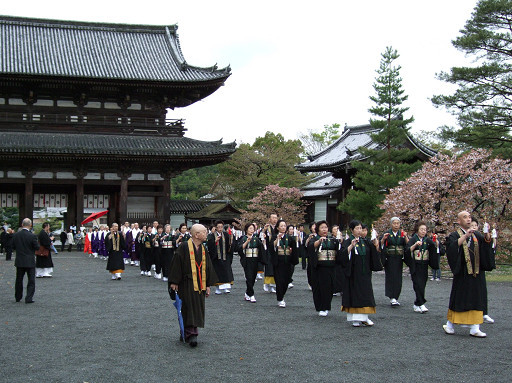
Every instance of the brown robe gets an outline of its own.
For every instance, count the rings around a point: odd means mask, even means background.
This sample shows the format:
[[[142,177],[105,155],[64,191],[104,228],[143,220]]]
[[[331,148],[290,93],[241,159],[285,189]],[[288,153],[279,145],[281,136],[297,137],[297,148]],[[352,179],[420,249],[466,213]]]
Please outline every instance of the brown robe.
[[[169,285],[174,284],[178,284],[178,294],[182,301],[182,314],[185,327],[193,326],[194,327],[204,327],[205,315],[205,301],[206,291],[196,292],[194,289],[188,242],[183,242],[176,251],[170,267],[169,280]],[[211,260],[206,249],[205,261],[206,265],[202,265],[206,271],[206,286],[213,286],[217,281],[217,277],[213,268]],[[200,264],[202,257],[201,248],[205,245],[201,245],[200,249],[195,249],[196,262]],[[195,266],[197,271],[198,281],[201,271]]]

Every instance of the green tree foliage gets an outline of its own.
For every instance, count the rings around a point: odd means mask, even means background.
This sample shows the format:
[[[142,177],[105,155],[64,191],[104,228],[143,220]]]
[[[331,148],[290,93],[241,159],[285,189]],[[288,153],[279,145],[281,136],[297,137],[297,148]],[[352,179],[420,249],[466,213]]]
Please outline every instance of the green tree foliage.
[[[408,138],[408,125],[413,121],[413,117],[403,120],[403,114],[409,110],[402,105],[408,97],[404,92],[400,75],[400,66],[395,65],[395,60],[399,58],[399,54],[392,47],[387,47],[381,58],[380,66],[377,71],[378,75],[374,84],[375,95],[369,98],[376,104],[368,110],[376,118],[370,120],[371,127],[376,130],[371,136],[377,147],[372,149],[361,147],[357,150],[363,155],[363,161],[353,161],[352,165],[357,171],[353,180],[354,188],[350,190],[345,199],[338,208],[367,223],[375,221],[383,212],[379,207],[388,191],[421,167],[421,162],[415,160],[416,151],[403,147]]]
[[[321,132],[316,132],[310,129],[307,133],[299,135],[299,138],[302,143],[306,155],[312,155],[317,153],[321,151],[336,141],[340,136],[339,129],[341,124],[335,123],[331,125],[325,125]]]
[[[171,195],[171,199],[184,199],[195,200],[207,194],[212,192],[215,187],[215,183],[219,174],[219,164],[205,167],[190,169],[175,177],[171,181],[171,187],[172,191]]]
[[[6,222],[8,226],[12,228],[16,231],[19,225],[19,209],[15,207],[10,207],[5,208],[0,208],[0,225],[3,225],[4,222]]]
[[[495,153],[500,153],[512,159],[512,61],[512,0],[479,0],[470,18],[461,31],[461,35],[451,43],[459,50],[474,58],[474,65],[470,67],[453,67],[449,73],[443,72],[438,77],[442,80],[457,86],[457,90],[452,95],[435,95],[432,100],[435,106],[444,106],[457,117],[460,128],[442,127],[443,138],[452,140],[463,147],[473,147],[492,148]]]
[[[267,132],[264,137],[257,137],[253,144],[241,144],[229,160],[220,165],[220,182],[227,196],[239,206],[243,206],[260,192],[268,185],[276,185],[289,188],[301,186],[308,178],[295,169],[294,165],[300,162],[303,149],[300,140],[287,140],[279,133]]]

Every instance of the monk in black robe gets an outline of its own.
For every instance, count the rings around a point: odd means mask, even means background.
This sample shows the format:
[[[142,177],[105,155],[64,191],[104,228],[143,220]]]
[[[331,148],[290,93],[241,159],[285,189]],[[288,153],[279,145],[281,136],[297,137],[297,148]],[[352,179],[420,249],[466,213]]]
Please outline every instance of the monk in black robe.
[[[235,245],[233,242],[233,235],[224,231],[224,222],[219,220],[215,222],[216,229],[215,232],[210,234],[207,239],[207,248],[218,279],[217,288],[215,294],[229,293],[234,280],[232,269],[233,254]]]
[[[437,252],[437,247],[431,238],[427,238],[427,227],[426,223],[422,221],[418,221],[415,225],[414,233],[407,244],[405,252],[405,263],[409,266],[410,270],[411,278],[416,297],[413,307],[414,312],[421,313],[426,313],[428,310],[425,305],[426,301],[425,296],[425,289],[428,278],[428,269],[429,265],[434,269],[439,269],[439,258]]]
[[[483,313],[485,309],[485,304],[481,271],[491,271],[495,262],[491,244],[491,237],[488,232],[483,235],[471,228],[471,216],[467,211],[463,211],[458,214],[459,229],[448,236],[445,243],[448,262],[454,276],[451,291],[446,325],[442,325],[444,330],[448,334],[455,334],[453,324],[459,324],[470,328],[470,335],[477,337],[486,337],[485,333],[481,331],[479,326],[483,321]]]
[[[238,241],[236,247],[236,251],[240,257],[240,263],[244,269],[246,281],[246,290],[244,299],[253,303],[255,303],[256,299],[254,295],[254,286],[259,267],[259,264],[266,264],[266,260],[265,249],[263,243],[256,233],[256,228],[254,224],[251,223],[246,225],[244,229],[245,233]]]
[[[185,330],[185,341],[189,343],[191,347],[197,346],[198,327],[204,328],[205,318],[205,297],[210,296],[210,286],[217,282],[217,278],[211,260],[203,243],[207,237],[207,229],[202,225],[196,224],[192,226],[190,234],[191,238],[187,241],[182,243],[175,252],[170,268],[169,281],[169,291],[172,298],[172,292],[178,292],[182,302],[182,313]]]
[[[381,271],[382,267],[380,255],[377,250],[378,240],[376,239],[372,242],[368,240],[362,230],[362,225],[360,221],[354,220],[348,224],[352,234],[342,243],[340,259],[345,275],[343,288],[342,303],[342,311],[347,312],[347,321],[352,322],[353,327],[366,326],[373,326],[374,324],[367,315],[376,313],[376,306],[373,292],[372,281],[372,271]]]
[[[112,276],[112,280],[121,280],[121,274],[124,272],[125,266],[123,255],[123,250],[125,247],[125,241],[122,233],[118,231],[118,223],[113,223],[111,228],[111,232],[106,236],[105,241],[105,247],[108,253],[108,259],[107,263],[106,270],[109,270]]]
[[[381,240],[382,256],[383,256],[382,260],[385,270],[385,294],[390,300],[391,307],[397,307],[401,305],[398,301],[402,287],[402,278],[404,255],[406,245],[409,240],[407,234],[402,230],[400,228],[401,223],[399,217],[395,217],[391,218],[391,227],[393,228],[384,234]]]
[[[336,270],[335,272],[336,261],[339,257],[339,241],[335,238],[329,235],[329,229],[327,221],[323,220],[316,223],[318,233],[313,239],[309,241],[308,252],[308,256],[311,267],[311,284],[315,308],[319,316],[326,317],[331,309],[331,304],[336,283]]]
[[[50,226],[49,222],[44,222],[41,230],[38,236],[38,243],[47,251],[40,252],[36,252],[36,275],[35,273],[36,278],[48,277],[52,277],[53,267],[53,263],[51,255],[51,244],[52,238],[49,233],[50,231]]]
[[[277,235],[270,240],[268,251],[269,249],[270,256],[274,269],[274,276],[276,284],[276,295],[278,302],[278,306],[283,308],[287,306],[284,299],[288,286],[291,281],[291,265],[297,265],[299,261],[295,238],[286,233],[287,227],[286,222],[279,219],[276,225],[277,231]]]

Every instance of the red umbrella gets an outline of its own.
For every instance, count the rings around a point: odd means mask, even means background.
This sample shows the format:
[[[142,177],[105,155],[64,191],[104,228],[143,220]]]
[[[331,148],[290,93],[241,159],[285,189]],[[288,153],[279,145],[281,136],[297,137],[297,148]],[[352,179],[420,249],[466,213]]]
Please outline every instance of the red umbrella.
[[[93,213],[86,218],[86,219],[81,222],[81,225],[83,225],[92,221],[108,213],[108,210],[103,211],[94,213]]]

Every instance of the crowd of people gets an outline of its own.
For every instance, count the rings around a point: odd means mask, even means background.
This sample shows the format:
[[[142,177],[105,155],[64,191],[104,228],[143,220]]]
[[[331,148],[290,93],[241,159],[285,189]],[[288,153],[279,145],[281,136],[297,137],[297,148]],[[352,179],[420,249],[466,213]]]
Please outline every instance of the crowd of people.
[[[266,224],[249,223],[241,230],[219,221],[209,228],[197,224],[190,228],[183,223],[174,232],[170,225],[161,225],[155,221],[152,226],[124,223],[120,228],[117,223],[87,229],[83,234],[85,255],[107,261],[106,269],[110,272],[112,280],[120,280],[126,266],[138,267],[141,275],[167,282],[171,297],[179,290],[188,292],[185,296],[185,312],[190,311],[185,321],[186,330],[183,336],[192,346],[197,344],[197,327],[202,327],[204,322],[204,298],[210,294],[210,286],[215,286],[215,295],[230,294],[234,280],[232,268],[233,257],[236,253],[244,270],[246,287],[243,300],[256,304],[255,281],[263,279],[263,292],[275,293],[278,307],[286,308],[285,296],[289,288],[293,288],[293,274],[301,258],[312,294],[315,309],[319,316],[328,316],[333,296],[342,295],[342,311],[346,313],[347,320],[354,327],[375,325],[369,316],[376,312],[371,272],[385,270],[385,293],[392,307],[400,307],[404,262],[409,268],[416,299],[411,307],[415,313],[427,313],[426,287],[430,268],[432,272],[431,280],[440,280],[440,258],[445,255],[454,276],[446,325],[442,327],[447,334],[454,334],[454,323],[470,328],[470,336],[485,337],[479,326],[483,322],[494,323],[487,311],[487,291],[484,272],[495,268],[496,232],[484,222],[482,234],[478,229],[478,222],[467,212],[460,212],[457,218],[459,227],[442,242],[435,233],[428,233],[428,223],[417,221],[411,235],[404,231],[398,217],[391,218],[390,229],[381,235],[358,220],[351,221],[344,236],[337,225],[330,227],[325,220],[309,224],[309,234],[304,233],[304,225],[289,225],[275,214],[271,214]],[[38,237],[39,248],[36,258],[36,276],[51,276],[53,265],[51,253],[53,237],[49,231],[49,224],[45,223]],[[71,241],[73,233],[68,233]]]

